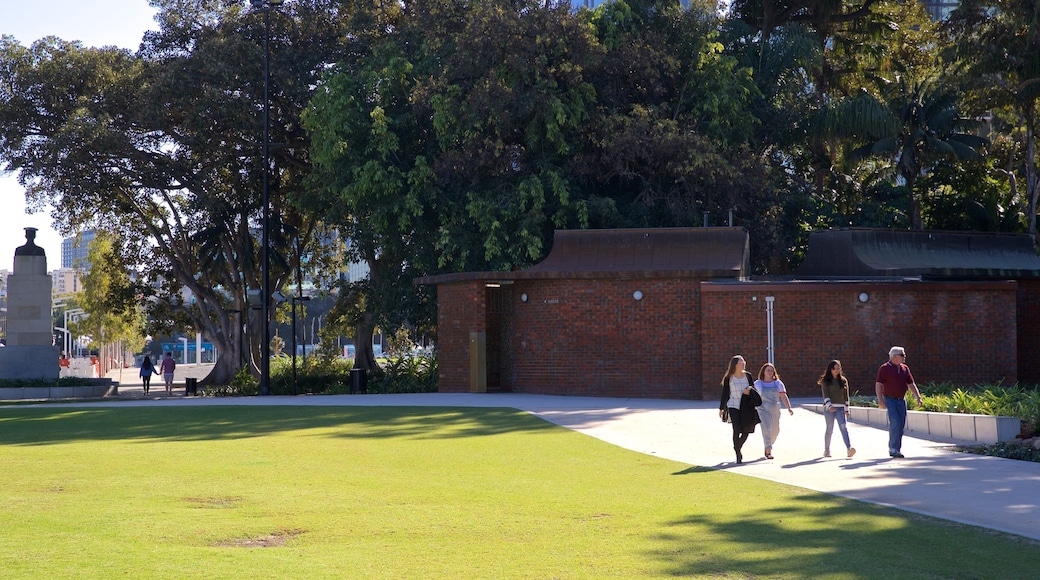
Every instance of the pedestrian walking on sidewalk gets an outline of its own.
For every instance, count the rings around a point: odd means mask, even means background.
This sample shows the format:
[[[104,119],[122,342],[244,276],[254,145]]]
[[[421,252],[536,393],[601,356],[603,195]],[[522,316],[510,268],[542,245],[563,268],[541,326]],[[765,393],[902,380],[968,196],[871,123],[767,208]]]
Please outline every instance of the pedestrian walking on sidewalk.
[[[905,396],[908,389],[913,393],[918,404],[922,402],[920,393],[909,368],[905,363],[906,356],[904,347],[894,345],[889,352],[889,361],[881,366],[877,373],[875,385],[879,408],[887,410],[889,425],[889,456],[895,458],[903,458],[901,451],[901,444],[906,421],[907,407]]]
[[[765,363],[760,369],[758,377],[753,386],[763,400],[758,410],[761,423],[764,446],[764,454],[767,459],[773,460],[772,449],[780,430],[781,401],[787,407],[789,414],[793,416],[793,409],[784,384],[780,379],[775,367],[772,363]]]
[[[732,423],[733,435],[733,446],[738,464],[743,463],[742,448],[750,433],[754,433],[755,425],[761,422],[755,407],[761,405],[762,399],[752,386],[755,378],[745,370],[746,360],[740,355],[735,355],[730,362],[721,383],[720,416],[724,421],[728,419]]]
[[[161,369],[165,383],[166,391],[168,395],[172,394],[172,388],[176,364],[172,356],[172,352],[167,352],[161,364]]]
[[[824,457],[831,457],[831,441],[836,421],[847,449],[847,458],[851,459],[857,451],[851,444],[847,426],[847,420],[850,415],[850,402],[848,381],[842,371],[840,360],[832,360],[818,382],[822,392],[826,427],[824,441]]]
[[[146,355],[143,360],[141,365],[139,374],[142,380],[143,390],[145,395],[149,394],[151,376],[154,374],[158,375],[159,371],[156,369],[149,356]]]

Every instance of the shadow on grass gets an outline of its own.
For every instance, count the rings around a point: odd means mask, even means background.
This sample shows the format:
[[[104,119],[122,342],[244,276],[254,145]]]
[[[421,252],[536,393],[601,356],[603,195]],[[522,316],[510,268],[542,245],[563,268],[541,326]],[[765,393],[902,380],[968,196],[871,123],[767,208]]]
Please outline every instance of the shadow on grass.
[[[506,408],[369,407],[227,407],[120,408],[76,409],[49,408],[45,409],[0,408],[0,445],[40,445],[93,440],[142,440],[189,441],[224,440],[259,437],[275,433],[353,425],[349,431],[341,431],[329,436],[364,439],[394,437],[429,438],[449,438],[483,436],[524,431],[543,431],[559,427],[522,411]]]
[[[694,474],[711,473],[719,470],[716,468],[700,466],[692,466],[684,470],[672,473],[671,475],[685,475]]]
[[[668,548],[651,555],[665,564],[669,576],[773,578],[845,577],[852,578],[1002,578],[1035,576],[1036,566],[1040,566],[1040,544],[1031,540],[961,524],[824,495],[810,493],[783,507],[766,505],[749,493],[746,505],[729,512],[717,514],[693,514],[667,524],[668,531],[657,538],[666,541]],[[1005,563],[1009,549],[1014,551],[1017,560],[1012,564]],[[904,554],[891,546],[905,546],[908,553]],[[718,550],[719,543],[730,549]]]

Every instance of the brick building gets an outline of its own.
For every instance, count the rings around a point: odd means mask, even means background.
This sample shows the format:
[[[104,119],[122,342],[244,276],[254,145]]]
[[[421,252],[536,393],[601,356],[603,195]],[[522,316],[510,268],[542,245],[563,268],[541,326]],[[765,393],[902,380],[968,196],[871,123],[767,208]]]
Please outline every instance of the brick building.
[[[1039,383],[1040,369],[1032,362],[1040,346],[1040,264],[1028,236],[852,229],[818,232],[811,235],[807,258],[795,276],[782,279],[750,279],[747,270],[750,244],[743,228],[672,228],[654,229],[557,231],[552,251],[544,261],[524,271],[459,273],[417,279],[416,283],[437,285],[439,386],[441,392],[504,391],[591,396],[714,399],[729,357],[740,352],[755,373],[764,361],[773,360],[793,396],[816,396],[816,380],[832,357],[841,360],[854,392],[872,395],[874,373],[893,343],[907,347],[909,363],[919,381]]]

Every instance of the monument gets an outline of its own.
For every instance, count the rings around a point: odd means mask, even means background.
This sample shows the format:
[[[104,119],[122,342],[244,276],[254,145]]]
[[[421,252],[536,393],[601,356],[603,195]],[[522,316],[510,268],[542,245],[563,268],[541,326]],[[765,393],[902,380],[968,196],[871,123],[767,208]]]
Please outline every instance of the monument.
[[[35,244],[36,228],[25,228],[26,244],[15,250],[13,273],[8,276],[7,346],[0,349],[0,379],[33,379],[56,380],[59,375],[59,348],[53,345],[52,303],[51,298],[52,279],[47,270],[45,250]]]

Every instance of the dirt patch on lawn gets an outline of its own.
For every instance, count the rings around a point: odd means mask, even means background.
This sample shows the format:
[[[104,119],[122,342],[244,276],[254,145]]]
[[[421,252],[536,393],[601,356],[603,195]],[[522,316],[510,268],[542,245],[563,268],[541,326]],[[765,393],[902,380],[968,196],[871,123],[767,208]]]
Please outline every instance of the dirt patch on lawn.
[[[266,535],[249,538],[238,538],[211,544],[215,547],[258,548],[283,547],[290,540],[302,534],[303,530],[287,530],[285,531],[279,531]]]
[[[184,498],[184,501],[189,503],[199,508],[208,509],[222,509],[235,508],[243,499],[242,497],[230,496],[219,497],[219,496],[213,497],[190,497]]]

